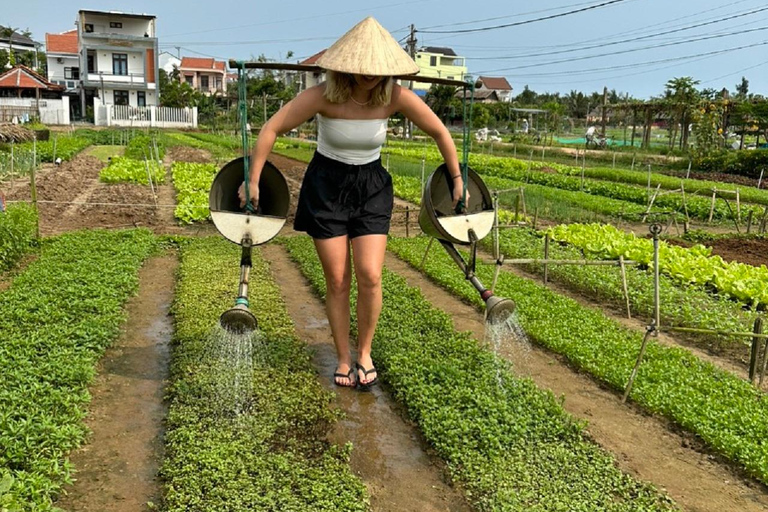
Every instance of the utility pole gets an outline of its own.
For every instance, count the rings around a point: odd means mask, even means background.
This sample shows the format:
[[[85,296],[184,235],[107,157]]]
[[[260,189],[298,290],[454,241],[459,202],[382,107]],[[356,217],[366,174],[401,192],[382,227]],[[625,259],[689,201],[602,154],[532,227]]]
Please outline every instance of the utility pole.
[[[607,109],[607,86],[604,88],[602,104],[602,121],[601,119],[602,126],[602,133],[604,140],[606,136]]]
[[[411,24],[409,37],[407,42],[408,52],[411,58],[415,61],[416,50],[416,46],[415,29],[414,24]],[[413,124],[411,121],[407,121],[407,128],[404,135],[409,139],[413,139]],[[413,91],[413,80],[409,80],[409,90]]]

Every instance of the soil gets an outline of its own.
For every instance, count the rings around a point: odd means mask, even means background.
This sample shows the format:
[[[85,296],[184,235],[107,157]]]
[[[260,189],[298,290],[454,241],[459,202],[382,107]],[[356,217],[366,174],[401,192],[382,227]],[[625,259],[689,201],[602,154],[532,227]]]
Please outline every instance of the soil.
[[[404,510],[435,511],[468,511],[469,507],[459,492],[444,481],[444,469],[440,461],[428,453],[418,431],[400,416],[397,406],[388,393],[379,386],[367,393],[336,387],[331,382],[337,359],[323,304],[317,297],[282,247],[273,244],[264,246],[263,253],[271,263],[272,273],[281,290],[299,337],[308,343],[313,352],[313,362],[323,386],[336,392],[335,404],[346,412],[346,418],[337,423],[329,439],[338,445],[351,441],[354,447],[350,460],[351,467],[364,481],[371,497],[372,510],[379,512],[399,512]]]
[[[70,459],[77,471],[74,485],[68,487],[56,506],[81,512],[133,512],[145,510],[147,502],[160,503],[161,489],[157,474],[163,454],[163,421],[168,411],[163,401],[165,382],[168,376],[169,348],[173,327],[168,311],[173,297],[174,277],[177,261],[174,254],[149,259],[141,270],[139,293],[127,305],[128,320],[118,341],[106,353],[99,364],[98,375],[90,389],[92,400],[86,422],[92,433],[87,444],[71,454]]]
[[[651,482],[671,497],[686,510],[698,512],[734,510],[754,512],[768,510],[768,490],[762,485],[742,476],[739,471],[717,461],[715,457],[697,450],[695,440],[690,435],[677,433],[675,428],[662,419],[648,416],[632,407],[621,403],[618,394],[607,390],[588,377],[573,370],[558,357],[538,347],[522,346],[516,343],[502,347],[501,355],[511,361],[519,376],[532,378],[539,388],[550,389],[557,397],[564,397],[563,407],[573,416],[588,421],[587,435],[606,450],[612,453],[621,469],[641,480]],[[462,302],[389,253],[384,266],[406,278],[410,285],[418,287],[432,304],[438,305],[452,317],[457,330],[470,330],[477,340],[483,340],[485,327],[482,313]]]
[[[705,244],[713,248],[713,253],[720,256],[727,261],[736,261],[756,266],[764,265],[768,266],[768,239],[723,238]]]
[[[757,188],[759,180],[756,179],[738,175],[724,173],[710,172],[701,172],[691,171],[689,177],[692,179],[712,181],[744,185]],[[683,170],[678,171],[672,170],[661,170],[660,172],[664,174],[685,178],[687,174],[687,171]],[[764,179],[760,187],[762,190],[768,188],[768,180]]]
[[[177,161],[199,163],[212,163],[212,158],[209,152],[202,149],[183,146],[174,146],[169,148],[166,153],[166,160]]]

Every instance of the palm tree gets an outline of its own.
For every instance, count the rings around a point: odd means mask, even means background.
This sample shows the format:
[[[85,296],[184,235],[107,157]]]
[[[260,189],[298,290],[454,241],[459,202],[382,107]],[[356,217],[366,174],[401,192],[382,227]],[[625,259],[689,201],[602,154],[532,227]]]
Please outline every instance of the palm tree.
[[[676,115],[670,117],[680,123],[681,129],[680,149],[687,149],[689,132],[688,128],[691,118],[691,111],[700,100],[701,97],[699,91],[694,87],[701,82],[690,77],[677,77],[668,81],[665,86],[665,97]],[[674,147],[676,135],[676,128],[670,138],[670,147]]]
[[[18,29],[8,26],[0,27],[0,35],[8,40],[9,46],[9,60],[6,66],[9,69],[15,65],[15,59],[13,51],[13,43],[12,39],[14,35]]]

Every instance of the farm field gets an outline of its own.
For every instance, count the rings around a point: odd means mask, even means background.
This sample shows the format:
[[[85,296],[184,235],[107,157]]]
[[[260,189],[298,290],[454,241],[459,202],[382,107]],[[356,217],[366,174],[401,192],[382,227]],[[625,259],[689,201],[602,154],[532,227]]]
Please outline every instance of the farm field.
[[[0,510],[25,510],[409,510],[440,511],[539,510],[758,511],[768,509],[767,383],[749,383],[750,338],[727,335],[665,333],[651,340],[627,404],[620,399],[654,310],[652,255],[643,218],[649,202],[646,172],[599,167],[581,167],[485,154],[472,155],[471,164],[500,199],[498,249],[506,259],[543,258],[545,233],[550,235],[549,257],[597,262],[623,257],[636,263],[626,268],[627,296],[618,267],[549,265],[545,287],[542,264],[503,266],[495,278],[494,236],[481,243],[476,275],[499,295],[514,299],[525,340],[497,339],[484,325],[482,302],[438,243],[430,249],[417,223],[423,175],[436,168],[440,155],[422,145],[390,142],[383,156],[397,195],[383,282],[384,308],[372,349],[383,385],[367,394],[332,386],[335,357],[324,309],[324,278],[310,238],[292,231],[297,196],[313,145],[280,138],[270,159],[286,176],[292,208],[278,239],[254,249],[249,298],[260,327],[253,336],[228,336],[218,328],[218,316],[232,305],[238,286],[240,248],[220,237],[209,219],[208,194],[218,169],[241,154],[239,138],[202,132],[78,131],[56,139],[61,165],[43,162],[35,169],[37,209],[31,207],[29,172],[0,176],[0,184],[8,209],[0,217],[0,371],[6,385],[0,401]],[[659,194],[648,214],[665,223],[660,265],[661,325],[748,332],[767,307],[764,238],[758,234],[768,192],[739,185],[741,222],[732,217],[737,203],[707,196],[712,187],[735,191],[736,184],[686,179],[685,194]],[[651,191],[674,191],[680,179],[652,172]],[[750,210],[752,234],[734,238],[735,221],[744,232]],[[687,218],[691,229],[686,237],[676,236]]]

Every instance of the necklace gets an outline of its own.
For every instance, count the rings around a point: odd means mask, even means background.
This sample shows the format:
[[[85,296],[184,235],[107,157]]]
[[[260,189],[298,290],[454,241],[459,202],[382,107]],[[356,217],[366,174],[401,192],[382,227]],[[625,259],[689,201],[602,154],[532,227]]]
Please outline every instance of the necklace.
[[[358,102],[355,98],[350,95],[350,99],[356,104],[359,106],[365,106],[370,103],[371,99],[370,98],[365,102]]]

